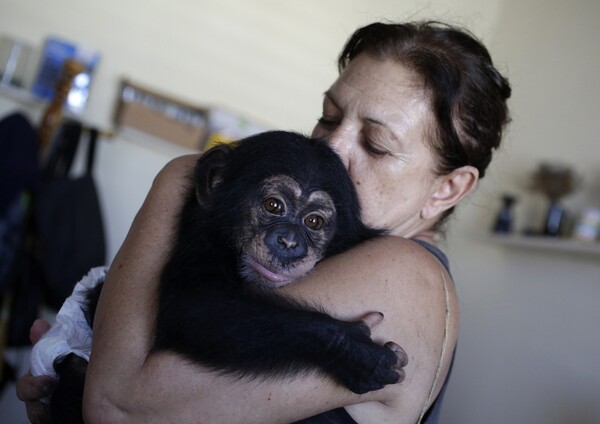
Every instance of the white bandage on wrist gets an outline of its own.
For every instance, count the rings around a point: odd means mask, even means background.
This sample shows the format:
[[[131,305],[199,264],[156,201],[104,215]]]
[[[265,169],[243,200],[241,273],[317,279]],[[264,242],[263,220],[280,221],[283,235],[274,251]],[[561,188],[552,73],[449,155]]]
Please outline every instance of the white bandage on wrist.
[[[33,376],[48,375],[56,378],[58,377],[52,365],[57,358],[73,353],[89,361],[92,341],[92,330],[88,324],[82,309],[84,305],[86,292],[90,289],[103,282],[108,268],[104,267],[98,267],[90,270],[88,274],[75,286],[72,294],[66,300],[56,316],[56,322],[51,328],[33,347],[31,357],[31,371]]]

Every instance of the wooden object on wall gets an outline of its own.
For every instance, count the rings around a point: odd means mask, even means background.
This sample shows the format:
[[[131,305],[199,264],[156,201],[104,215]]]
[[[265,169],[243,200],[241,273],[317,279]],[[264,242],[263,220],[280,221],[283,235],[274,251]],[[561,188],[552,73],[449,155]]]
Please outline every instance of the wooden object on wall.
[[[202,150],[207,138],[207,109],[185,102],[175,98],[124,80],[122,83],[115,118],[116,127],[128,127],[163,140],[171,142],[196,151]]]
[[[40,153],[43,155],[52,141],[56,130],[61,122],[64,105],[72,85],[74,77],[85,69],[84,65],[74,60],[67,60],[64,65],[60,79],[58,80],[54,97],[45,111],[38,128],[39,142]]]

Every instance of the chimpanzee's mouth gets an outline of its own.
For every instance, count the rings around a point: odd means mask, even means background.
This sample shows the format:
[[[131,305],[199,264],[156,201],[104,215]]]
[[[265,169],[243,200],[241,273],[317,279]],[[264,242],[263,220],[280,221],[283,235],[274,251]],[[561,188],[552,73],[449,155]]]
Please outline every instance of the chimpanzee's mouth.
[[[241,265],[241,273],[243,278],[255,283],[266,285],[273,288],[281,287],[288,284],[292,283],[305,275],[312,268],[314,264],[307,264],[303,263],[291,269],[281,270],[282,269],[275,271],[269,267],[260,263],[260,262],[249,256],[243,258]]]

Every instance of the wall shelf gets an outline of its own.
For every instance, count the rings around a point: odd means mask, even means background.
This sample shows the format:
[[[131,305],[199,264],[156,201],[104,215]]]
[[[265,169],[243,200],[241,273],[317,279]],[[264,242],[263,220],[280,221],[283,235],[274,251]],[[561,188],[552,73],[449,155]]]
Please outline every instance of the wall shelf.
[[[47,105],[48,101],[40,98],[36,96],[28,90],[26,89],[0,83],[0,95],[9,98],[26,106],[33,107],[43,107]]]
[[[600,256],[600,242],[586,242],[574,240],[540,236],[535,236],[492,234],[487,237],[490,242],[507,246],[531,249],[546,250]]]

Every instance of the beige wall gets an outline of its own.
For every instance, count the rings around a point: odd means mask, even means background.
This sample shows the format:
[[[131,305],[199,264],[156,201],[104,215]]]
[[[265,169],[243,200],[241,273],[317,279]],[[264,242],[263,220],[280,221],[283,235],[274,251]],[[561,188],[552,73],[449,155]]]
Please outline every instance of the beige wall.
[[[322,94],[336,77],[335,58],[344,41],[357,26],[380,18],[400,19],[421,16],[447,16],[450,20],[459,19],[487,37],[491,34],[497,5],[496,0],[480,7],[477,0],[457,0],[450,3],[379,1],[293,1],[263,0],[257,1],[207,0],[149,1],[139,0],[94,2],[90,1],[59,0],[43,6],[36,0],[0,0],[0,31],[37,45],[49,34],[65,37],[100,51],[103,55],[85,117],[90,122],[105,127],[110,126],[119,81],[123,76],[195,103],[221,105],[246,115],[269,127],[309,131],[320,113]],[[168,159],[183,152],[172,146],[118,139],[100,146],[97,179],[106,208],[109,254],[114,256],[154,175]]]
[[[600,316],[600,271],[598,257],[502,248],[479,239],[492,222],[499,191],[510,190],[526,195],[522,187],[524,175],[542,159],[559,159],[576,165],[589,182],[584,193],[569,199],[574,207],[599,201],[591,182],[599,179],[600,169],[597,151],[597,130],[600,64],[595,41],[600,39],[600,4],[595,0],[575,0],[566,5],[557,0],[513,0],[379,1],[375,0],[231,1],[179,1],[107,0],[100,2],[65,0],[43,3],[33,0],[0,0],[0,32],[37,44],[48,34],[60,35],[101,51],[103,56],[85,119],[104,128],[109,126],[119,78],[124,76],[199,104],[219,104],[233,109],[273,127],[309,131],[320,111],[321,94],[336,77],[335,56],[348,34],[358,25],[380,18],[401,19],[432,17],[466,25],[488,43],[499,67],[510,76],[515,91],[512,102],[514,123],[502,151],[477,193],[455,218],[448,241],[463,311],[461,342],[444,416],[447,423],[545,423],[592,422],[600,420],[600,407],[594,399],[600,391],[600,339],[596,334]],[[171,145],[118,137],[100,145],[96,175],[105,211],[110,256],[114,255],[157,170],[168,160],[184,151]],[[528,210],[540,201],[529,195],[519,203],[518,225],[527,225]],[[14,103],[0,97],[0,113],[13,109]]]
[[[502,246],[479,240],[476,232],[491,227],[499,192],[508,191],[518,194],[517,224],[521,228],[539,223],[544,200],[525,189],[528,173],[543,159],[572,165],[583,178],[582,191],[566,200],[575,212],[584,205],[600,206],[600,163],[598,125],[600,114],[600,54],[596,45],[600,37],[600,2],[593,0],[562,1],[558,0],[508,0],[500,2],[491,44],[494,55],[510,76],[514,92],[511,102],[513,122],[503,148],[477,193],[459,214],[449,238],[456,280],[461,295],[462,327],[455,377],[445,410],[448,423],[600,423],[600,369],[596,362],[600,355],[600,338],[598,331],[600,320],[600,256]]]

